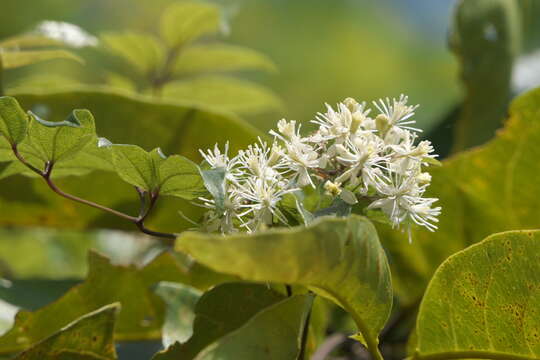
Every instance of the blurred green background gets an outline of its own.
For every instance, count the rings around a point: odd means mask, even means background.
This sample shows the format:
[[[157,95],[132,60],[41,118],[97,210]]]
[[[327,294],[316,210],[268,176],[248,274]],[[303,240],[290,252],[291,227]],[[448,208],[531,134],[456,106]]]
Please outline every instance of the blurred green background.
[[[276,0],[215,0],[223,7],[228,27],[227,42],[250,47],[267,55],[277,64],[278,72],[270,74],[252,73],[243,75],[271,88],[284,101],[283,111],[254,115],[245,118],[261,129],[267,130],[281,117],[307,122],[319,111],[324,110],[324,103],[334,104],[348,97],[371,101],[379,97],[394,97],[406,92],[412,101],[421,105],[417,119],[420,127],[430,131],[457,100],[459,92],[456,61],[448,50],[446,40],[453,0],[432,1],[424,0],[310,0],[298,1]],[[3,14],[0,23],[0,38],[29,30],[44,19],[72,22],[97,35],[105,31],[130,29],[156,33],[159,16],[171,0],[117,0],[113,1],[49,0],[34,1],[27,6],[17,0],[2,0]],[[14,83],[25,72],[53,72],[77,78],[85,82],[99,82],[104,75],[103,69],[90,72],[82,66],[67,61],[57,60],[39,66],[9,72],[6,76],[6,84]],[[94,59],[86,57],[87,65],[94,65]]]

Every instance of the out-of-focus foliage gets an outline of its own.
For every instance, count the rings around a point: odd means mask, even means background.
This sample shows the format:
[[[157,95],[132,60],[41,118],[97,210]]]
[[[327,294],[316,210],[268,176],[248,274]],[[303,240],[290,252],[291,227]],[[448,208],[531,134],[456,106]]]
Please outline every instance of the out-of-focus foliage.
[[[19,351],[46,338],[62,328],[75,319],[102,306],[115,302],[119,302],[123,305],[115,327],[115,340],[121,340],[160,339],[166,304],[152,291],[152,286],[160,281],[181,281],[186,284],[191,284],[197,275],[192,276],[192,271],[168,253],[163,254],[142,268],[138,269],[133,266],[116,266],[111,264],[108,259],[96,253],[89,253],[89,272],[85,282],[72,288],[63,297],[41,309],[34,312],[22,311],[17,316],[13,328],[0,338],[0,353],[10,353]],[[196,280],[195,286],[199,286],[202,282]]]
[[[194,1],[175,2],[165,9],[160,20],[159,37],[149,34],[134,32],[113,32],[102,35],[101,41],[105,50],[121,59],[137,75],[134,79],[128,74],[110,76],[110,83],[128,89],[137,88],[140,92],[171,100],[178,100],[243,114],[265,112],[281,108],[280,101],[271,91],[251,82],[218,75],[225,72],[249,70],[275,71],[275,67],[271,60],[257,51],[242,47],[216,42],[208,42],[208,37],[219,34],[223,26],[219,7],[209,3]]]
[[[454,151],[462,150],[489,140],[500,126],[505,117],[511,92],[511,82],[514,59],[518,53],[521,39],[520,16],[517,2],[512,0],[485,0],[469,1],[461,0],[457,5],[450,37],[450,45],[461,64],[461,77],[464,83],[466,93],[460,116],[456,123],[454,142]]]

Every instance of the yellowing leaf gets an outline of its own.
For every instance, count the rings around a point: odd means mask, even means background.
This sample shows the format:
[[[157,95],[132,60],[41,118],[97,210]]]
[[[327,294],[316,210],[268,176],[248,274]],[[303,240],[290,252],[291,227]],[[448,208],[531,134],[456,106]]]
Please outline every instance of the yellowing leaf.
[[[115,348],[113,340],[114,325],[116,314],[120,308],[118,304],[111,304],[103,307],[95,311],[82,316],[66,326],[54,334],[16,356],[14,360],[33,360],[56,359],[85,360],[113,360],[117,359]]]
[[[540,251],[540,231],[514,231],[492,235],[480,243],[472,246],[450,257],[440,266],[430,283],[420,308],[417,325],[418,344],[414,358],[419,359],[477,358],[492,359],[540,359],[540,263],[537,258]]]

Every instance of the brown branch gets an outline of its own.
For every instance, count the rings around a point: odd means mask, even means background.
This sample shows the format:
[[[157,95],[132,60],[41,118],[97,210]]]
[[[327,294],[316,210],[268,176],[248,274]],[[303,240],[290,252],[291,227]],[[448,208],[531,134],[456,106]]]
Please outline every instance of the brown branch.
[[[19,152],[16,144],[12,144],[12,149],[14,154],[21,163],[44,179],[51,190],[60,196],[73,201],[101,210],[131,222],[143,233],[159,238],[168,245],[173,245],[176,238],[176,234],[154,231],[145,227],[144,222],[150,212],[154,207],[158,197],[158,193],[152,193],[150,196],[150,201],[149,206],[145,209],[146,194],[142,190],[138,189],[141,201],[141,208],[139,216],[135,217],[94,202],[87,200],[65,192],[58,187],[52,179],[51,175],[54,167],[54,163],[50,161],[46,163],[44,172],[40,170],[28,162],[24,158]]]

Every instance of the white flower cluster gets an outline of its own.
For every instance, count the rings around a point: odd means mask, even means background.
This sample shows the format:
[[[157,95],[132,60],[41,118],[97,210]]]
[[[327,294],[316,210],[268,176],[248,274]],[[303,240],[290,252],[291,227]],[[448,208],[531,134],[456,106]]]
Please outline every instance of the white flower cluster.
[[[422,171],[424,167],[437,162],[430,141],[416,142],[418,129],[411,127],[415,122],[412,118],[417,107],[407,105],[407,97],[403,95],[396,99],[383,99],[373,103],[378,113],[370,118],[371,110],[364,104],[348,98],[335,109],[328,105],[326,113],[319,113],[312,122],[318,126],[318,130],[305,137],[300,134],[300,126],[294,121],[279,120],[277,129],[269,132],[275,138],[270,146],[261,140],[233,158],[229,158],[227,145],[223,154],[218,147],[201,153],[210,167],[226,169],[224,210],[217,211],[214,199],[201,199],[205,207],[210,209],[206,216],[206,224],[209,230],[229,233],[242,229],[252,232],[276,223],[286,224],[287,220],[278,207],[284,195],[309,186],[314,187],[321,186],[326,193],[353,205],[361,198],[369,201],[368,209],[381,209],[395,228],[404,223],[409,230],[412,222],[435,231],[441,208],[432,206],[437,199],[423,196],[431,180],[430,174]]]

